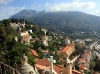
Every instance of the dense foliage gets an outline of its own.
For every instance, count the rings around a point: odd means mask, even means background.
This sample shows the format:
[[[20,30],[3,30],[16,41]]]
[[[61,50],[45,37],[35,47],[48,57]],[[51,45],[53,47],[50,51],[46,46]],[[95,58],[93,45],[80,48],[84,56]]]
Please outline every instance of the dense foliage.
[[[19,65],[21,61],[20,60],[22,59],[20,59],[23,54],[26,54],[28,56],[29,62],[30,64],[34,64],[34,57],[33,56],[29,54],[28,50],[28,46],[17,41],[15,41],[15,37],[19,35],[17,31],[10,26],[12,24],[10,24],[12,20],[8,19],[1,21],[0,24],[0,58],[2,62],[3,60],[3,62],[8,64],[9,62],[9,66],[10,65],[14,67],[17,65],[15,64]],[[18,21],[17,19],[16,21]]]
[[[96,58],[91,60],[90,65],[91,70],[97,71],[100,72],[100,60],[97,56]]]

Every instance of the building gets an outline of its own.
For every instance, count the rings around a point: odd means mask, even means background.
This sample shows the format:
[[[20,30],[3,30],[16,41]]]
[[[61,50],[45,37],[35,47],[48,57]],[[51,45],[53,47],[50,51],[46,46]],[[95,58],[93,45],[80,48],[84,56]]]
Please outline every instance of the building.
[[[65,58],[63,58],[62,65],[62,74],[80,74],[82,73],[76,70],[75,69],[74,65],[73,64],[73,60],[71,60],[67,57]]]
[[[49,37],[45,35],[45,36],[42,37],[42,43],[46,46],[48,46],[48,43]]]
[[[91,53],[91,50],[87,49],[88,50],[84,50],[84,52],[78,60],[78,63],[80,70],[89,70],[90,66]]]
[[[25,43],[23,44],[28,45],[32,42],[30,41],[32,38],[33,37],[29,35],[28,31],[23,31],[25,32],[20,32],[21,37],[22,35],[21,43]]]
[[[65,39],[65,44],[67,45],[71,43],[68,37]]]
[[[20,35],[23,36],[28,36],[29,35],[28,31],[23,31],[25,32],[20,32]]]
[[[29,33],[33,33],[33,31],[32,30],[28,30]]]
[[[39,58],[39,57],[38,53],[34,50],[30,48],[28,48],[30,54],[35,57],[35,59]]]
[[[29,45],[30,43],[31,38],[32,40],[32,36],[28,35],[24,36],[23,35],[21,42],[21,43],[25,43],[25,45]]]
[[[83,40],[77,39],[74,41],[76,45],[79,44],[77,45],[85,46],[85,41]]]
[[[50,74],[59,74],[57,73],[58,71],[54,69],[54,64],[52,63],[55,63],[55,60],[53,60],[53,56],[49,56],[51,57],[47,59],[48,58],[40,59],[36,60],[36,67],[38,70],[40,74],[47,74],[45,73]],[[55,68],[57,67],[56,65]],[[56,71],[57,71],[57,72],[56,73]]]
[[[16,29],[20,26],[18,24],[14,23],[10,23],[12,28],[16,30],[18,30]]]
[[[58,57],[61,58],[68,57],[74,52],[75,48],[75,43],[72,43],[65,46],[65,47],[57,52]],[[67,53],[68,53],[68,54],[67,55]]]
[[[47,29],[41,29],[41,31],[43,31],[46,36]]]
[[[52,56],[48,59],[47,58],[41,59],[36,60],[36,67],[38,70],[40,74],[82,74],[80,72],[74,69],[73,70],[73,65],[72,60],[71,62],[68,58],[64,59],[63,60],[63,64],[62,65],[52,64],[55,63]]]

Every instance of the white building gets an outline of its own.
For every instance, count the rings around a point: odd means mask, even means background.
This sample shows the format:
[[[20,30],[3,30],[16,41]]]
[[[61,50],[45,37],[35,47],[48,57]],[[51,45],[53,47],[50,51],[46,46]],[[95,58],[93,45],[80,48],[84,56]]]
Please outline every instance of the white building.
[[[71,43],[68,37],[65,39],[65,44],[67,45]]]
[[[25,32],[20,32],[21,37],[22,36],[26,36],[29,35],[28,31],[23,31]]]

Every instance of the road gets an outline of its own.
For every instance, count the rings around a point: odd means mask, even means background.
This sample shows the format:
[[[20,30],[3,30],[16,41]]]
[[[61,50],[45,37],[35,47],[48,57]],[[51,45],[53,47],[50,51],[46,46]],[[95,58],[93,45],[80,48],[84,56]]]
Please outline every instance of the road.
[[[91,57],[94,58],[95,58],[97,55],[100,60],[100,52],[97,48],[96,50],[96,47],[98,45],[98,41],[95,42],[90,45],[90,49],[92,50],[91,53]]]
[[[99,42],[97,41],[93,43],[89,46],[91,50],[93,50],[95,45]]]

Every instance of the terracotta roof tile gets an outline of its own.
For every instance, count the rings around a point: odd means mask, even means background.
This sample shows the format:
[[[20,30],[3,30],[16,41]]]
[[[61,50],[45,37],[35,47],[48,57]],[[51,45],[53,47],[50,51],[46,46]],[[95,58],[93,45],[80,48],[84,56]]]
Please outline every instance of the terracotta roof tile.
[[[84,65],[83,64],[79,64],[79,66],[80,70],[84,70]]]
[[[43,69],[50,70],[50,61],[49,63],[48,59],[39,59],[37,60],[36,61],[36,67],[39,69]],[[63,67],[55,64],[53,66],[55,71],[57,74],[61,74],[62,68]],[[75,70],[74,71],[73,69],[72,74],[80,74],[80,72]]]
[[[26,42],[32,37],[30,36],[23,36],[22,41],[26,41]]]
[[[56,74],[61,74],[62,68],[61,66],[55,65],[54,66],[54,70],[58,73]]]
[[[34,56],[39,57],[36,51],[32,49],[28,48],[30,49],[28,49],[30,53]]]
[[[36,67],[39,69],[43,69],[50,70],[50,65],[49,67],[37,64],[36,63]]]
[[[24,39],[30,38],[29,34],[28,36],[23,36],[23,40]]]
[[[36,64],[39,64],[40,65],[49,67],[50,65],[50,61],[49,63],[48,59],[38,59],[37,61],[36,59]]]
[[[72,70],[72,74],[82,74],[80,72],[76,70]]]
[[[59,51],[62,52],[66,52],[70,47],[71,46],[67,46],[61,50]]]
[[[46,69],[50,69],[50,61],[49,63],[48,59],[38,59],[36,62],[36,67],[41,69],[45,68],[44,69],[48,68]],[[57,73],[58,74],[60,74],[62,67],[57,65],[53,65],[54,69]]]

